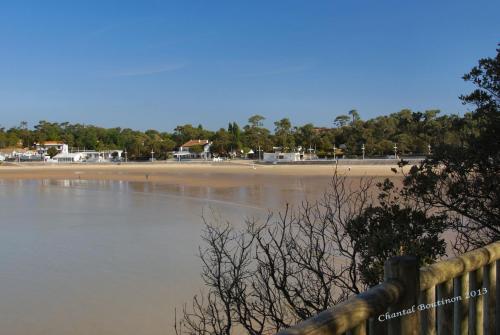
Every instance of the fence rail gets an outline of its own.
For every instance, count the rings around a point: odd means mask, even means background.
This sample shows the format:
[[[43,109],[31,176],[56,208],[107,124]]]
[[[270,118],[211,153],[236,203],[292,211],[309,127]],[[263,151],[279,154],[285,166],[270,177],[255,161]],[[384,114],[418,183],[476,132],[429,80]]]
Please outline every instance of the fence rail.
[[[418,262],[416,258],[408,256],[395,257],[388,260],[385,265],[385,275],[384,282],[368,290],[289,329],[280,331],[277,335],[386,335],[407,335],[420,334],[439,335],[446,334],[461,335],[470,334],[481,335],[500,334],[500,292],[497,288],[500,277],[500,242],[496,242],[482,248],[418,269]]]

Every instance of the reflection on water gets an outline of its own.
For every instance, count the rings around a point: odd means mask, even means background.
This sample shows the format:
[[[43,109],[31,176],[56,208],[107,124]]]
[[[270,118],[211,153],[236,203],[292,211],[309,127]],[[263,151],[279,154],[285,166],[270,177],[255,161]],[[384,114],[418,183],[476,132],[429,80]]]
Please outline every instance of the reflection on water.
[[[241,222],[244,216],[265,216],[269,209],[281,208],[286,202],[295,203],[318,196],[328,179],[295,177],[281,178],[260,177],[253,179],[251,186],[222,188],[112,181],[88,181],[82,180],[0,181],[0,328],[2,334],[17,335],[125,334],[143,335],[170,334],[174,307],[181,307],[200,287],[197,253],[202,226],[201,214],[210,207],[234,222]]]

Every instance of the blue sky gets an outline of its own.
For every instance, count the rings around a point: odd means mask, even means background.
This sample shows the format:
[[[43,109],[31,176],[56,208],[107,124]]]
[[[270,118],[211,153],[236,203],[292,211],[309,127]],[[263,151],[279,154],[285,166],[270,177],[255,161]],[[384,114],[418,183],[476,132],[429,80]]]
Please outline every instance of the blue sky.
[[[39,120],[77,122],[108,127],[115,126],[171,131],[178,124],[201,124],[210,129],[224,128],[229,120],[244,124],[252,114],[263,114],[270,129],[274,120],[289,117],[296,126],[310,122],[320,126],[330,126],[335,117],[355,107],[365,119],[406,109],[421,110],[439,108],[445,113],[463,113],[464,109],[457,97],[472,88],[460,79],[481,57],[493,56],[500,37],[500,2],[496,1],[257,1],[89,1],[20,1],[0,1],[0,125],[10,127],[26,119],[31,126]]]

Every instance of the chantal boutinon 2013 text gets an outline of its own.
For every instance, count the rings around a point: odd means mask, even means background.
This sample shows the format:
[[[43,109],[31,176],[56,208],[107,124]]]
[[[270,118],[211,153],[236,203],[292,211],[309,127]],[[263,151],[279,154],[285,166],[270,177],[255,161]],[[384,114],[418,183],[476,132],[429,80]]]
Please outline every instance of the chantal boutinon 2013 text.
[[[464,297],[460,296],[450,297],[452,298],[441,299],[428,304],[424,304],[414,305],[411,308],[402,310],[397,312],[389,313],[382,314],[378,316],[378,321],[383,322],[387,320],[411,314],[417,311],[421,311],[442,306],[447,304],[452,303],[466,299],[473,298],[487,294],[488,292],[487,288],[482,288],[480,289],[474,290],[467,293]]]

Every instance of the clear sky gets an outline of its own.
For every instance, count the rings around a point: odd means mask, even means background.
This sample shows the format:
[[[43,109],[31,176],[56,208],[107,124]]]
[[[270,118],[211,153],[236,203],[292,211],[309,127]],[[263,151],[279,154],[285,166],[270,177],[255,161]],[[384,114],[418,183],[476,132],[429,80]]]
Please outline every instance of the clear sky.
[[[211,130],[227,126],[228,120],[244,124],[250,115],[262,114],[271,129],[274,120],[289,116],[295,126],[310,122],[320,126],[330,126],[335,116],[356,108],[364,119],[409,108],[416,110],[440,108],[444,113],[462,113],[465,109],[457,98],[472,88],[460,79],[481,57],[493,56],[500,37],[500,1],[356,1],[282,0],[222,1],[212,0],[188,1],[106,1],[45,1],[6,0],[0,2],[0,125],[10,127],[26,119],[31,126],[39,120],[77,122],[108,127],[115,126],[171,131],[178,124],[202,124]]]

